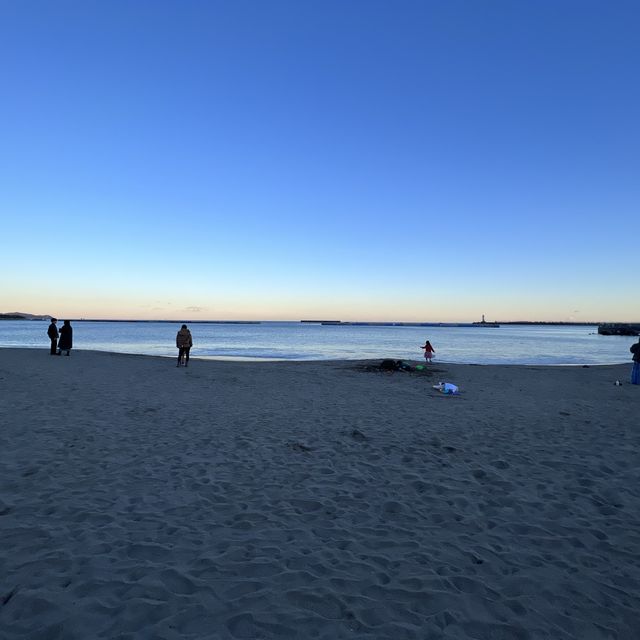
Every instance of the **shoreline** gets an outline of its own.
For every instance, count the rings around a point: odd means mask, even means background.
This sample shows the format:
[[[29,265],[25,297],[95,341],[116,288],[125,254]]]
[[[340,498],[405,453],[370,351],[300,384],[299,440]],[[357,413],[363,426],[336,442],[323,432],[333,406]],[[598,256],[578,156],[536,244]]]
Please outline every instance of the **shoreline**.
[[[166,639],[345,639],[500,638],[572,640],[635,637],[640,606],[640,435],[637,424],[640,389],[626,383],[631,365],[548,366],[434,364],[426,373],[380,372],[371,360],[256,362],[197,360],[180,370],[165,357],[82,350],[54,358],[41,348],[0,350],[0,396],[11,400],[0,404],[0,525],[4,544],[0,546],[0,625],[7,640],[29,637],[75,640],[91,637],[150,637]],[[445,396],[431,387],[441,379],[460,385],[460,396]]]
[[[490,363],[467,363],[436,360],[430,365],[425,365],[424,359],[418,357],[414,358],[400,358],[392,357],[391,359],[404,361],[416,365],[435,366],[440,365],[449,366],[488,367],[576,367],[581,368],[624,366],[628,363],[624,361],[606,363]],[[321,363],[325,362],[344,363],[378,363],[388,357],[382,356],[377,358],[331,359],[304,359],[236,356],[209,356],[208,355],[190,355],[191,360],[198,361],[211,361],[248,363],[273,362],[306,363]],[[177,354],[151,354],[93,349],[73,348],[71,354],[84,353],[97,353],[167,359],[176,359]],[[47,345],[27,346],[0,346],[0,352],[5,351],[43,351],[48,354]]]

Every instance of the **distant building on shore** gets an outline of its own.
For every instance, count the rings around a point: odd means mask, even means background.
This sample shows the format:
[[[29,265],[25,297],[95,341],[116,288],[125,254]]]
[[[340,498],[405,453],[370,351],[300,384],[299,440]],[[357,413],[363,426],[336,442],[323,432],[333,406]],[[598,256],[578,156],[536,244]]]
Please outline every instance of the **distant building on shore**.
[[[473,322],[472,324],[475,326],[489,327],[493,327],[497,328],[501,326],[496,322],[488,322],[485,320],[485,316],[486,315],[482,314],[482,320],[479,322]]]

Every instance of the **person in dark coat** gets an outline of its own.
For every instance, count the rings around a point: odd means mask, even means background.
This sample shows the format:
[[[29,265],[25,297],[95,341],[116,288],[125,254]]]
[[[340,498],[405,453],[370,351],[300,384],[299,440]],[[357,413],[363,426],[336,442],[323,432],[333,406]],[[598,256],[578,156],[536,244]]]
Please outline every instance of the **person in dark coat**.
[[[177,366],[185,365],[183,366],[188,366],[190,348],[193,346],[191,333],[188,329],[186,324],[183,324],[176,337],[176,347],[179,349]]]
[[[64,323],[60,330],[59,347],[59,356],[62,351],[66,351],[66,356],[70,356],[70,350],[72,349],[73,337],[73,331],[69,320],[64,320]]]
[[[638,342],[634,344],[630,347],[630,350],[633,355],[632,360],[633,360],[633,364],[631,376],[631,384],[640,385],[640,337]]]
[[[51,318],[51,323],[48,328],[47,334],[50,339],[51,343],[50,348],[50,355],[58,355],[57,350],[58,339],[59,335],[58,330],[56,325],[57,319],[55,318]]]

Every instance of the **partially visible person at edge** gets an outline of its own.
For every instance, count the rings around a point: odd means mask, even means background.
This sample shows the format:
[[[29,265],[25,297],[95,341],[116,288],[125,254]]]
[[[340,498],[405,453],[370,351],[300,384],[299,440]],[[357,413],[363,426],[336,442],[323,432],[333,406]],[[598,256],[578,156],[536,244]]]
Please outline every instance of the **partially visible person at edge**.
[[[633,365],[631,375],[631,384],[640,385],[640,337],[638,342],[634,344],[630,347],[630,351],[633,355]]]
[[[179,349],[177,367],[184,363],[184,366],[188,366],[190,349],[192,346],[192,337],[190,332],[188,329],[186,324],[183,324],[176,337],[176,347]]]
[[[58,330],[56,325],[57,319],[55,318],[51,318],[51,323],[48,328],[47,334],[50,339],[51,343],[50,348],[50,355],[58,355],[57,350],[58,339],[59,335]]]
[[[432,346],[429,340],[426,340],[425,345],[419,348],[424,349],[424,355],[426,363],[430,363],[432,362],[432,358],[435,353],[435,351]]]
[[[66,356],[70,356],[70,350],[72,349],[73,337],[73,330],[69,320],[64,320],[63,326],[61,328],[59,334],[58,355],[61,355],[62,351],[66,351]]]

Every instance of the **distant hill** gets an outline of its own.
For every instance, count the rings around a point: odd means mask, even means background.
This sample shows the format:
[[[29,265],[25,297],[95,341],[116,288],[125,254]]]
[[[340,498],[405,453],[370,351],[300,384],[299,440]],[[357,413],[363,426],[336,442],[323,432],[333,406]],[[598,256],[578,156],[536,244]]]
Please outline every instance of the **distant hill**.
[[[50,320],[52,316],[48,315],[36,315],[23,312],[18,312],[14,312],[0,313],[0,320]]]

